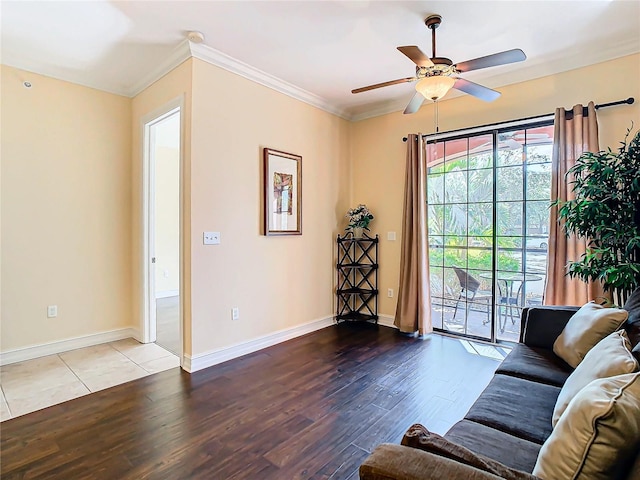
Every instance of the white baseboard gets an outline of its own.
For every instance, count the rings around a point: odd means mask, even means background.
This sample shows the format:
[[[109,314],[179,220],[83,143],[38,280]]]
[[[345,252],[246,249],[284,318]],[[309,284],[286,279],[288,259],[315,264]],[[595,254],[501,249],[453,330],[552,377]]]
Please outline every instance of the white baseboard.
[[[378,317],[378,324],[384,326],[398,329],[397,328],[394,324],[394,322],[395,318],[393,316],[385,315],[379,315]]]
[[[120,329],[112,330],[58,341],[16,349],[4,352],[0,352],[0,365],[6,365],[18,362],[24,361],[86,347],[110,342],[132,337],[138,340],[140,336],[138,330],[134,328],[122,328]]]
[[[178,296],[179,295],[179,291],[177,288],[176,290],[172,290],[158,291],[155,292],[155,297],[156,299],[161,298],[165,298],[169,297]]]
[[[276,332],[231,346],[192,356],[184,355],[182,368],[190,373],[251,353],[306,334],[322,329],[335,324],[333,315],[324,318]]]

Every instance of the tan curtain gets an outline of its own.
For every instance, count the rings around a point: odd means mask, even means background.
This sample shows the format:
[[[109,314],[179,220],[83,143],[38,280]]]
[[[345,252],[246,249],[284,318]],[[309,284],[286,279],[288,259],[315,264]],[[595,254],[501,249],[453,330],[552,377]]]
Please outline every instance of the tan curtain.
[[[552,162],[551,200],[559,199],[564,201],[576,198],[571,189],[572,178],[566,176],[567,171],[572,167],[579,156],[586,151],[599,152],[597,117],[594,102],[589,102],[588,107],[588,116],[584,115],[582,104],[574,106],[572,113],[568,115],[564,108],[556,108],[554,124],[554,142]],[[580,306],[604,294],[600,283],[586,283],[576,278],[572,279],[566,274],[568,262],[579,260],[586,250],[586,241],[573,236],[567,237],[558,222],[557,208],[552,208],[550,216],[549,253],[544,299],[544,305],[575,305]]]
[[[427,227],[426,182],[426,160],[425,143],[421,134],[412,134],[408,136],[407,147],[404,202],[399,291],[397,309],[394,323],[401,332],[410,333],[418,332],[420,336],[433,331],[431,319],[431,304],[429,284],[429,277]]]

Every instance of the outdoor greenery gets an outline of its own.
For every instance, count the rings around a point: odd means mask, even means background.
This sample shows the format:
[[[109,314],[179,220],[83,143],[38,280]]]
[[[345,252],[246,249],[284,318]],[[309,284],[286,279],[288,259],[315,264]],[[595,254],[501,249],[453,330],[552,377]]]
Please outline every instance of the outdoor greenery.
[[[558,201],[552,205],[558,209],[559,221],[567,235],[574,234],[587,240],[587,252],[581,259],[569,264],[568,275],[587,281],[602,281],[606,291],[613,294],[615,303],[621,305],[631,292],[640,285],[640,130],[629,143],[630,128],[616,153],[610,149],[596,153],[587,152],[581,155],[568,174],[574,177],[571,187],[576,199],[564,202]]]
[[[458,266],[471,269],[492,270],[493,210],[493,185],[494,177],[491,151],[447,161],[431,168],[428,174],[429,233],[430,243],[430,261],[431,265]],[[520,271],[522,266],[523,220],[527,223],[527,235],[544,233],[548,227],[550,196],[550,146],[528,146],[526,160],[521,149],[500,149],[497,158],[497,225],[498,269],[508,271]],[[526,195],[527,199],[526,218],[523,219],[523,180],[526,181]],[[523,171],[523,161],[527,163]]]

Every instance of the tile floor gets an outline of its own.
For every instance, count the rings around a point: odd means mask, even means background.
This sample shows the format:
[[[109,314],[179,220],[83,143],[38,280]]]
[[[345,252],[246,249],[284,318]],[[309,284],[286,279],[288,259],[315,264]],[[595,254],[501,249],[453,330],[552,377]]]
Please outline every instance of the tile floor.
[[[142,344],[130,338],[118,341],[75,350],[0,367],[0,422],[19,416],[145,376],[179,366],[179,358],[156,344]]]

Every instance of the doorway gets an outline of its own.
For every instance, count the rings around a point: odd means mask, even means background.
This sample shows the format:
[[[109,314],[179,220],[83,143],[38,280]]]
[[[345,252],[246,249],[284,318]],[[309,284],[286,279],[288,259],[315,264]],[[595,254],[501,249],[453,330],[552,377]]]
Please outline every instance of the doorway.
[[[153,342],[181,358],[182,350],[181,327],[182,322],[181,293],[182,272],[181,237],[181,111],[180,106],[167,106],[164,112],[152,114],[150,120],[144,122],[144,155],[145,253],[144,257],[145,283],[144,341],[148,343]]]
[[[521,309],[541,304],[547,261],[549,210],[551,199],[551,160],[553,144],[553,122],[524,126],[503,128],[448,138],[429,145],[427,182],[430,280],[433,325],[436,330],[492,341],[519,341]]]

